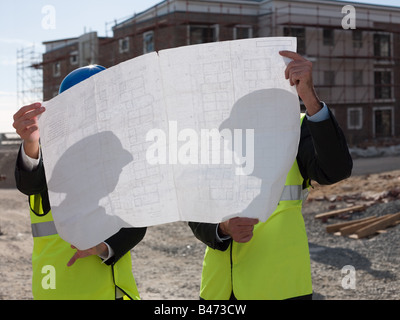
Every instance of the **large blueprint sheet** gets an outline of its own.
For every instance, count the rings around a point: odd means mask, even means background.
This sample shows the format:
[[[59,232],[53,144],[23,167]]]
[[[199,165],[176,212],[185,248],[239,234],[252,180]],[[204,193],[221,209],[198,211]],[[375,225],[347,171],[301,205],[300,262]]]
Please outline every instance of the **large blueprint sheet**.
[[[276,208],[284,186],[286,176],[296,157],[300,131],[299,101],[296,91],[283,76],[288,60],[279,55],[279,50],[296,51],[296,38],[259,38],[189,46],[150,53],[117,65],[94,76],[45,103],[46,111],[40,119],[41,141],[52,212],[57,229],[61,237],[81,249],[87,249],[105,240],[123,227],[142,227],[177,221],[194,221],[216,223],[236,216],[255,217],[265,222]]]

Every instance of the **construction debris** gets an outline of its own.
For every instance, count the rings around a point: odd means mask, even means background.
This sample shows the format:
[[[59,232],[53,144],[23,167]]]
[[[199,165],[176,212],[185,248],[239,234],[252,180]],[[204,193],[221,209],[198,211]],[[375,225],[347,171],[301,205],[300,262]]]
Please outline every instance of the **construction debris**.
[[[365,238],[382,232],[387,228],[395,225],[400,222],[400,213],[391,215],[388,213],[394,213],[398,211],[387,210],[386,212],[374,212],[374,207],[380,204],[389,206],[391,202],[400,200],[400,178],[399,171],[395,171],[385,173],[368,175],[361,177],[354,177],[352,183],[348,181],[343,181],[332,187],[318,186],[319,190],[312,195],[308,201],[324,202],[329,204],[324,206],[327,212],[318,214],[314,217],[325,223],[330,219],[339,219],[346,220],[346,222],[332,224],[326,227],[326,231],[333,234],[357,239]],[[338,206],[348,206],[342,209]]]
[[[340,223],[328,225],[325,230],[329,233],[336,233],[341,232],[341,234],[342,236],[345,229],[348,230],[347,228],[353,227],[362,223],[367,222],[376,218],[376,216],[371,216],[373,217],[368,217],[363,219],[359,219],[347,222]]]
[[[351,213],[356,212],[363,211],[368,207],[365,205],[360,205],[358,206],[354,206],[346,208],[336,210],[325,213],[319,214],[315,216],[315,219],[323,219],[323,222],[326,222],[325,218],[326,219],[332,217],[341,215],[347,213]]]
[[[366,237],[374,234],[391,226],[397,225],[400,221],[400,211],[399,213],[386,215],[381,218],[377,221],[371,223],[366,226],[365,226],[360,229],[356,230],[354,234],[350,235],[349,237],[356,239],[358,239]]]
[[[386,228],[400,224],[400,212],[395,214],[389,214],[382,216],[377,217],[373,216],[365,218],[342,223],[333,224],[326,227],[326,231],[329,233],[333,233],[339,236],[347,236],[353,239],[359,239],[374,235],[378,233],[386,232],[385,231]],[[332,212],[324,213],[325,216],[331,216]]]

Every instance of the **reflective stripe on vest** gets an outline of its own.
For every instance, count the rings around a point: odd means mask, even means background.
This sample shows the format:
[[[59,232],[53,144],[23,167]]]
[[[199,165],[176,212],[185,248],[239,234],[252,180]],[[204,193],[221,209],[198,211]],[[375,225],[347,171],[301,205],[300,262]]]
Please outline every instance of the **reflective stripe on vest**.
[[[303,189],[303,185],[285,185],[280,198],[280,201],[302,200],[306,200],[308,193],[308,189]]]
[[[58,233],[55,226],[54,221],[49,221],[47,222],[43,222],[39,223],[31,224],[32,232],[33,237],[41,237],[58,234]]]
[[[129,251],[114,264],[109,266],[104,263],[96,256],[91,256],[76,262],[73,266],[67,268],[67,262],[74,254],[76,250],[71,248],[71,245],[63,240],[58,234],[53,219],[51,211],[45,213],[42,206],[42,200],[40,195],[32,195],[30,198],[30,204],[31,208],[30,212],[33,241],[32,264],[32,292],[34,299],[47,300],[64,300],[115,299],[115,295],[116,287],[120,288],[126,295],[135,300],[140,299],[136,284],[132,272],[132,259]],[[42,268],[47,265],[51,265],[57,270],[56,283],[56,290],[48,289],[43,286],[44,276],[42,272]]]

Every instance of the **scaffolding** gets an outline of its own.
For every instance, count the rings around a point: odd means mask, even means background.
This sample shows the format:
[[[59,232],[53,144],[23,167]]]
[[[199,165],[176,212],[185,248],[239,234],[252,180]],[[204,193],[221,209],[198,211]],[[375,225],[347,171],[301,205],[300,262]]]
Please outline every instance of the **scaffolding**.
[[[43,97],[43,76],[41,60],[42,62],[42,54],[35,50],[35,45],[19,49],[18,49],[16,54],[17,60],[17,65],[16,69],[17,75],[17,105],[21,106],[33,103],[38,101],[42,101]]]

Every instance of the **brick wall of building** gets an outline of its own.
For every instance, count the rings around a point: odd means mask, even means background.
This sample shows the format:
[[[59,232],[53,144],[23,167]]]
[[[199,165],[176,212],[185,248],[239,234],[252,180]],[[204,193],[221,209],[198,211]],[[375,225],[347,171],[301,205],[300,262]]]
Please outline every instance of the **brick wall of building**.
[[[359,18],[357,26],[362,35],[362,47],[354,46],[354,30],[343,30],[340,23],[342,4],[335,1],[320,2],[300,1],[293,6],[290,1],[279,0],[260,4],[260,10],[252,7],[246,7],[246,15],[242,8],[217,7],[194,1],[187,7],[190,11],[184,11],[177,1],[170,1],[169,9],[161,12],[156,9],[140,14],[116,25],[113,29],[113,38],[97,38],[97,53],[95,62],[106,67],[110,67],[145,53],[144,38],[152,39],[149,51],[155,51],[192,44],[214,41],[223,41],[243,37],[298,35],[299,51],[314,63],[314,82],[321,99],[328,103],[344,130],[350,144],[357,144],[367,140],[400,137],[400,72],[400,24],[394,23],[396,17],[400,22],[400,11],[386,22],[382,17],[386,11],[391,14],[389,9],[371,6],[366,6],[357,12]],[[75,43],[66,45],[45,53],[43,57],[44,100],[51,99],[57,92],[63,77],[79,66],[71,62],[71,53],[79,51],[82,35]],[[391,95],[389,99],[377,99],[376,87],[384,87],[376,84],[376,72],[389,71],[391,79]],[[391,56],[385,57],[374,57],[376,34],[390,35]],[[333,45],[326,45],[324,37],[330,31],[333,35]],[[360,84],[354,82],[356,72],[361,72]],[[55,63],[59,63],[60,75],[54,75]],[[327,78],[330,74],[335,78],[331,85]],[[199,12],[190,12],[196,5]],[[175,2],[180,9],[174,10]]]

